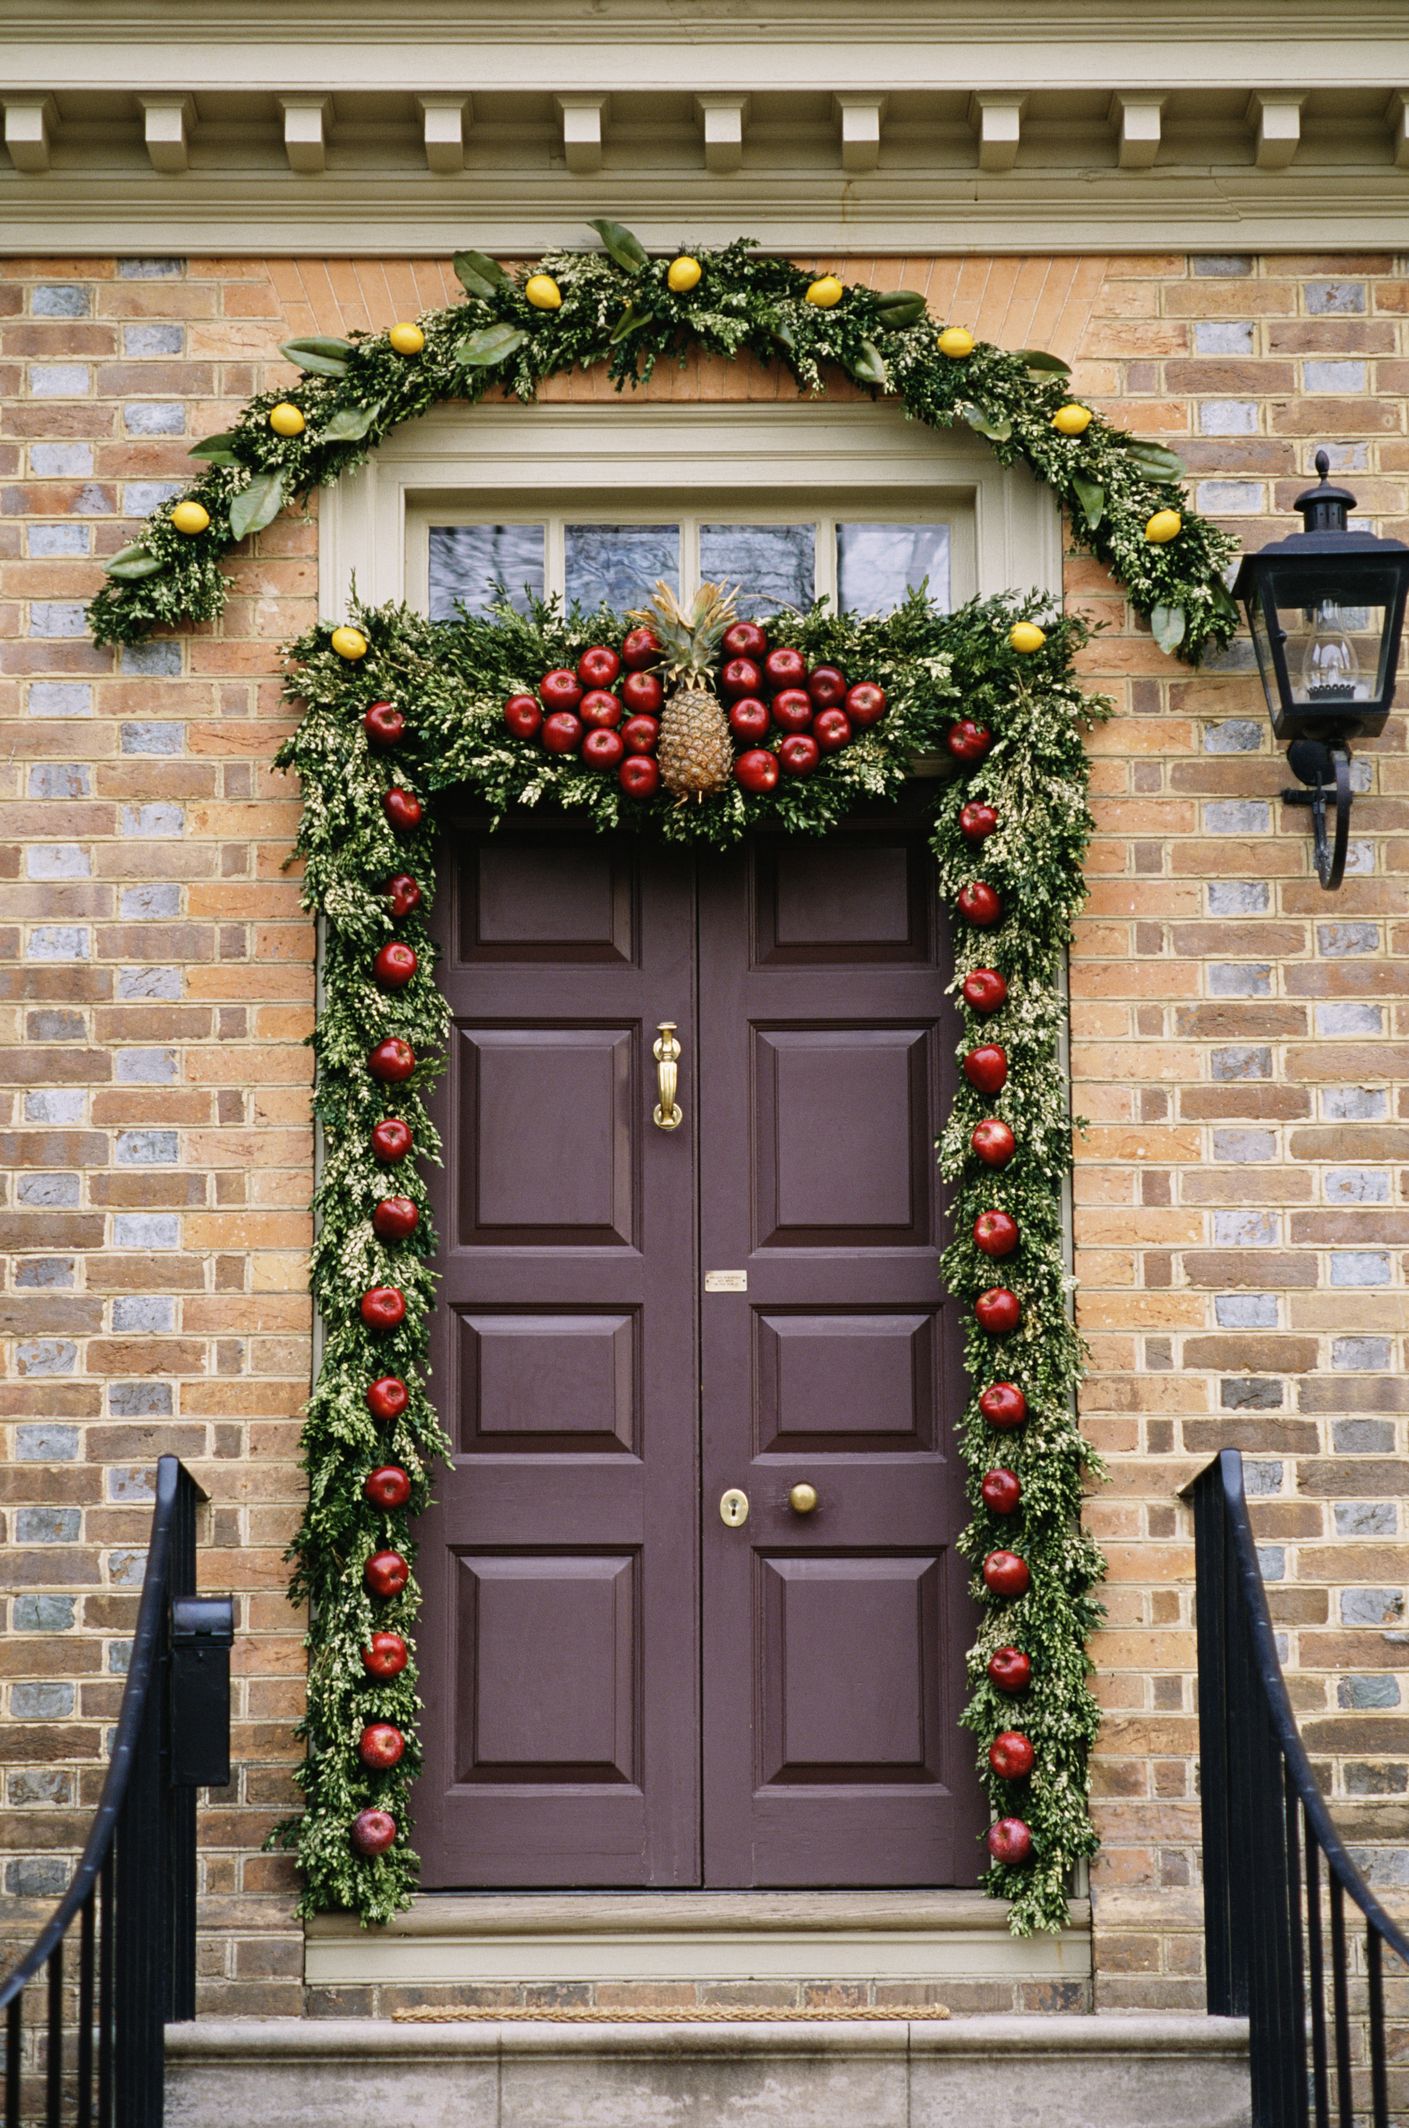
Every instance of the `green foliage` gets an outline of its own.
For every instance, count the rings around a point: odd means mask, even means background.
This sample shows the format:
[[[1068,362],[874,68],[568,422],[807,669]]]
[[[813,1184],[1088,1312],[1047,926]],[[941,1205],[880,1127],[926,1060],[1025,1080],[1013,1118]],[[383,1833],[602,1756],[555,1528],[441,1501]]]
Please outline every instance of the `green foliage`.
[[[287,342],[283,352],[304,371],[291,397],[308,422],[299,438],[279,438],[267,427],[273,392],[248,402],[234,430],[192,453],[208,468],[188,491],[210,512],[210,529],[189,539],[172,532],[164,508],[150,519],[138,545],[160,565],[142,577],[116,572],[90,606],[90,624],[99,642],[137,642],[155,627],[218,616],[226,598],[219,562],[228,545],[269,519],[241,496],[261,475],[278,474],[285,498],[302,497],[359,465],[394,427],[447,400],[477,401],[494,388],[529,402],[549,377],[605,362],[617,389],[647,381],[661,359],[684,361],[691,350],[784,363],[804,393],[821,393],[831,370],[898,397],[909,415],[935,429],[963,423],[989,440],[1002,464],[1024,460],[1067,509],[1072,538],[1109,565],[1141,615],[1182,614],[1182,629],[1163,621],[1158,640],[1192,664],[1228,641],[1238,621],[1222,577],[1237,543],[1187,506],[1179,460],[1161,445],[1139,441],[1096,415],[1081,437],[1064,437],[1050,421],[1068,395],[1066,364],[1037,350],[1006,352],[983,343],[959,360],[939,354],[934,324],[915,292],[849,286],[837,306],[825,311],[804,301],[810,274],[741,240],[697,254],[703,273],[695,289],[678,294],[667,286],[668,259],[651,257],[621,224],[599,219],[602,251],[556,253],[511,275],[479,251],[456,254],[465,301],[420,317],[426,347],[413,358],[397,354],[385,333]],[[522,294],[531,272],[550,272],[563,294],[560,310],[537,311]],[[1143,527],[1156,509],[1173,505],[1183,512],[1183,531],[1164,546],[1146,542]]]
[[[433,1302],[429,1200],[412,1158],[390,1171],[374,1160],[368,1134],[379,1117],[397,1113],[413,1127],[419,1156],[439,1155],[424,1097],[444,1063],[446,1028],[423,911],[393,925],[384,890],[390,875],[408,870],[432,898],[432,826],[401,837],[387,824],[381,800],[390,782],[473,794],[496,821],[512,808],[555,805],[593,827],[724,849],[753,825],[821,834],[857,805],[897,795],[917,755],[939,756],[932,841],[946,900],[979,875],[1002,892],[1006,918],[995,931],[957,930],[955,988],[972,966],[995,965],[1007,975],[1011,1001],[986,1022],[965,1011],[961,1055],[979,1038],[1003,1041],[1011,1064],[1004,1093],[986,1103],[963,1082],[938,1150],[957,1197],[944,1279],[970,1318],[967,1355],[976,1397],[955,1424],[969,1472],[974,1518],[961,1543],[975,1563],[998,1544],[1020,1549],[1032,1568],[1032,1590],[1017,1603],[992,1599],[974,1578],[982,1618],[966,1715],[995,1815],[1022,1814],[1034,1832],[1033,1862],[987,1873],[1019,1933],[1062,1925],[1070,1866],[1096,1846],[1086,1807],[1086,1759],[1096,1723],[1084,1643],[1098,1615],[1099,1554],[1078,1526],[1082,1489],[1095,1468],[1073,1417],[1082,1354],[1069,1310],[1060,1221],[1071,1147],[1058,988],[1089,828],[1082,726],[1107,706],[1082,696],[1071,663],[1088,634],[1080,620],[1043,618],[1046,646],[1023,657],[1007,644],[1012,622],[1040,614],[1039,600],[1002,597],[940,616],[917,595],[885,620],[815,611],[769,624],[774,637],[886,688],[890,706],[882,723],[804,778],[757,799],[732,789],[700,803],[626,800],[614,779],[507,733],[501,704],[595,642],[620,643],[625,617],[542,606],[435,624],[400,608],[355,611],[370,652],[356,665],[337,658],[322,627],[298,643],[285,690],[304,710],[278,761],[301,778],[305,903],[325,920],[324,999],[316,1030],[316,1108],[325,1141],[312,1280],[326,1343],[302,1438],[310,1501],[295,1546],[294,1594],[313,1602],[302,1816],[279,1829],[304,1869],[303,1913],[342,1908],[381,1922],[406,1903],[417,1879],[408,1808],[416,1746],[392,1772],[367,1772],[355,1749],[364,1722],[386,1717],[413,1736],[417,1706],[414,1665],[388,1687],[367,1681],[359,1654],[375,1626],[412,1632],[417,1590],[382,1604],[364,1591],[362,1562],[385,1543],[413,1556],[408,1532],[445,1444],[425,1386],[428,1312]],[[976,1391],[996,1376],[1021,1382],[1033,1413],[1022,1434],[991,1436],[978,1411]],[[972,1319],[972,1299],[1000,1275],[1021,1295],[1024,1319],[1011,1338],[990,1340]],[[1023,1233],[1019,1252],[997,1269],[968,1239],[975,1214],[995,1204],[1012,1211]],[[988,1772],[987,1741],[1003,1727],[1022,1726],[1037,1747],[1034,1775],[1014,1787]],[[415,1247],[385,1245],[373,1235],[371,1209],[390,1188],[413,1196],[423,1211]],[[968,1149],[972,1124],[991,1111],[1011,1120],[1020,1149],[1007,1170],[984,1169]],[[368,1804],[391,1810],[403,1835],[387,1854],[369,1861],[351,1851],[349,1823]],[[409,1510],[385,1515],[361,1497],[367,1469],[399,1460],[415,1480]],[[1015,1703],[987,1683],[987,1654],[1012,1639],[1033,1656],[1033,1684]],[[419,1065],[407,1087],[384,1089],[367,1070],[368,1050],[391,1033],[411,1040]],[[416,947],[421,967],[405,991],[385,992],[372,978],[374,952],[394,931]],[[1016,1469],[1025,1488],[1021,1514],[999,1524],[981,1505],[980,1479],[996,1459]],[[962,713],[995,734],[986,760],[961,776],[942,746],[946,727]],[[405,1323],[388,1335],[364,1327],[357,1301],[376,1282],[401,1286],[409,1301]],[[401,1375],[412,1389],[409,1412],[389,1430],[371,1421],[364,1390],[383,1371]],[[373,699],[393,700],[409,720],[405,741],[390,754],[369,748],[361,720]],[[956,826],[966,796],[990,799],[1001,823],[977,855]]]

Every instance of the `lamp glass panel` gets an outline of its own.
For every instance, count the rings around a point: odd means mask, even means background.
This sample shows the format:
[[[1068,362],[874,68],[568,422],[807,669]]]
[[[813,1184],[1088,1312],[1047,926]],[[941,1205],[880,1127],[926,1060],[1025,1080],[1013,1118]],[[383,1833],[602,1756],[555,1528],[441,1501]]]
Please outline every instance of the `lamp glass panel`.
[[[1283,634],[1286,669],[1294,707],[1312,709],[1346,707],[1372,702],[1383,695],[1387,609],[1382,604],[1345,604],[1335,597],[1320,597],[1312,606],[1277,605],[1276,622]]]

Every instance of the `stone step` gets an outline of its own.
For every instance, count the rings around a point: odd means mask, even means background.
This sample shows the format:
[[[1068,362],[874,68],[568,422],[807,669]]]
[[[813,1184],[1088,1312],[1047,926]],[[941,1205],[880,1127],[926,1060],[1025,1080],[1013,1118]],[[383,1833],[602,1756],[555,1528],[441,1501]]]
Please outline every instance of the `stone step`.
[[[1040,2128],[1249,2128],[1246,2025],[1241,2021],[1173,2015],[1122,2014],[1090,2016],[985,2016],[923,2021],[580,2023],[543,2020],[434,2025],[350,2019],[210,2020],[168,2028],[167,2128],[231,2128],[232,2122],[256,2122],[259,2128],[340,2128],[350,2120],[387,2120],[418,2128],[722,2128],[996,2128],[1024,2112]]]

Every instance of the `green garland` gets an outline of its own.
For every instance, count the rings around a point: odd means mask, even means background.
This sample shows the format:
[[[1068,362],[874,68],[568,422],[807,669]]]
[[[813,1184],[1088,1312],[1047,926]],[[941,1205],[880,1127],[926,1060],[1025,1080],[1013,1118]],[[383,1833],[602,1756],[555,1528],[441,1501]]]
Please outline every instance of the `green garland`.
[[[886,620],[814,613],[771,624],[772,636],[887,687],[887,717],[815,771],[756,798],[731,789],[699,804],[625,798],[615,779],[506,732],[501,704],[596,641],[620,642],[624,620],[545,607],[436,624],[395,607],[356,613],[368,653],[349,664],[322,626],[298,643],[285,691],[305,708],[278,761],[302,779],[306,905],[325,919],[325,992],[316,1030],[316,1108],[325,1140],[312,1285],[326,1340],[303,1436],[309,1505],[295,1544],[294,1596],[312,1600],[303,1813],[274,1836],[300,1856],[303,1914],[339,1908],[382,1922],[406,1904],[417,1879],[408,1807],[417,1758],[415,1662],[387,1683],[368,1679],[361,1656],[375,1630],[411,1635],[418,1601],[415,1583],[388,1599],[368,1594],[363,1564],[387,1545],[414,1561],[409,1524],[427,1500],[429,1467],[447,1446],[424,1385],[433,1246],[428,1195],[411,1156],[389,1169],[374,1156],[368,1134],[390,1112],[412,1126],[418,1157],[438,1156],[424,1095],[445,1062],[446,1023],[424,913],[433,889],[430,810],[405,834],[393,829],[382,802],[394,783],[427,800],[443,787],[469,788],[497,815],[550,803],[595,826],[723,847],[755,825],[821,834],[856,803],[896,794],[916,753],[942,756],[932,840],[945,899],[979,876],[1001,893],[1004,920],[991,930],[956,922],[956,990],[973,967],[994,966],[1008,979],[1008,1003],[986,1018],[964,1007],[963,1056],[983,1041],[1006,1047],[1008,1082],[995,1100],[963,1086],[939,1147],[942,1171],[956,1186],[956,1235],[942,1263],[948,1288],[968,1308],[967,1359],[976,1395],[956,1422],[974,1516],[960,1540],[983,1612],[965,1721],[979,1739],[979,1765],[995,1816],[1020,1815],[1032,1829],[1032,1860],[989,1867],[987,1888],[1010,1901],[1015,1933],[1062,1925],[1070,1865],[1096,1847],[1086,1805],[1086,1757],[1097,1726],[1085,1642],[1096,1620],[1100,1555],[1078,1526],[1082,1489],[1096,1466],[1078,1433],[1073,1408],[1082,1352],[1068,1310],[1060,1225],[1071,1130],[1060,1058],[1060,976],[1090,827],[1081,729],[1109,705],[1083,696],[1071,666],[1088,633],[1078,618],[1044,619],[1046,642],[1025,655],[1010,647],[1010,629],[1041,610],[1036,598],[986,600],[944,617],[916,597]],[[995,1378],[1022,1383],[1031,1413],[1021,1432],[994,1434],[981,1415],[976,1392]],[[1012,1783],[990,1771],[986,1746],[997,1731],[1016,1726],[1036,1747],[1032,1776]],[[1021,1228],[1019,1250],[996,1265],[969,1238],[975,1215],[997,1206]],[[995,1598],[977,1568],[997,1548],[1017,1549],[1032,1572],[1027,1595]],[[971,1128],[985,1114],[1010,1121],[1018,1149],[1006,1168],[985,1167],[970,1149]],[[981,1329],[972,1303],[1000,1278],[1020,1297],[1023,1320],[1005,1337]],[[398,1766],[370,1772],[357,1753],[364,1723],[390,1720],[409,1740]],[[378,1240],[372,1210],[389,1190],[413,1197],[421,1220],[409,1244]],[[1032,1684],[1014,1698],[988,1683],[987,1657],[1008,1642],[1032,1655]],[[995,1461],[1015,1469],[1025,1490],[1020,1514],[999,1518],[984,1505],[979,1482]],[[367,1471],[391,1459],[412,1477],[407,1506],[388,1512],[363,1496]],[[419,967],[404,989],[386,990],[373,975],[374,955],[393,935],[414,947]],[[372,1046],[395,1035],[413,1046],[415,1075],[387,1088],[367,1068]],[[994,737],[979,765],[960,771],[943,744],[958,717],[975,717]],[[405,1293],[406,1319],[390,1331],[369,1330],[359,1310],[364,1292],[387,1284]],[[390,1428],[372,1419],[366,1388],[387,1372],[408,1383],[409,1406]],[[351,1824],[368,1807],[391,1813],[398,1839],[375,1857],[353,1848]],[[362,717],[381,698],[405,712],[406,735],[391,751],[370,747]],[[960,803],[989,800],[1000,823],[978,850],[959,832]],[[405,872],[421,884],[422,907],[394,921],[385,884]]]
[[[477,251],[455,257],[465,302],[420,316],[408,353],[397,351],[392,332],[287,342],[283,351],[304,373],[289,395],[268,392],[248,402],[232,430],[198,443],[190,454],[209,467],[187,492],[198,530],[177,530],[169,505],[151,515],[140,538],[107,563],[108,582],[89,607],[90,624],[99,642],[136,642],[158,627],[216,618],[226,603],[225,549],[271,523],[283,507],[360,465],[394,427],[449,399],[476,402],[495,387],[529,402],[547,377],[605,362],[618,389],[646,381],[661,358],[685,360],[690,350],[785,364],[804,393],[821,392],[829,367],[902,402],[907,414],[933,429],[965,424],[987,439],[1003,465],[1022,460],[1053,490],[1068,516],[1072,537],[1109,565],[1163,648],[1195,663],[1231,637],[1238,615],[1222,578],[1237,543],[1186,506],[1179,458],[1159,444],[1138,440],[1093,413],[1082,434],[1063,434],[1052,418],[1068,401],[1067,364],[1041,351],[1005,352],[954,329],[938,335],[920,294],[819,282],[786,259],[758,254],[746,239],[695,255],[700,277],[686,289],[672,285],[673,270],[615,222],[598,221],[602,251],[557,253],[512,275]],[[296,436],[275,434],[269,415],[276,405],[293,405],[303,426]]]

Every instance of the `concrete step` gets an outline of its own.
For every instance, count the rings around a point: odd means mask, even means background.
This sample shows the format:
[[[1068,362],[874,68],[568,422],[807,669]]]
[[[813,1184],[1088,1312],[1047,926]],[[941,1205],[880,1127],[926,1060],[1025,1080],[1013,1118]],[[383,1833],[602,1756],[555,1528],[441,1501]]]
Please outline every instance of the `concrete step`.
[[[350,2019],[211,2020],[168,2028],[167,2128],[230,2128],[233,2122],[257,2122],[260,2128],[341,2128],[350,2120],[387,2120],[420,2128],[845,2128],[1000,2128],[1024,2109],[1038,2128],[1250,2128],[1245,2024],[1238,2020],[1130,2014],[1097,2016],[977,2016],[938,2021],[567,2023],[544,2020],[425,2025]]]

